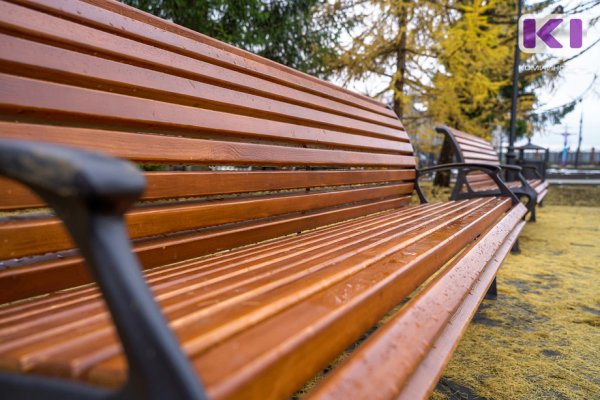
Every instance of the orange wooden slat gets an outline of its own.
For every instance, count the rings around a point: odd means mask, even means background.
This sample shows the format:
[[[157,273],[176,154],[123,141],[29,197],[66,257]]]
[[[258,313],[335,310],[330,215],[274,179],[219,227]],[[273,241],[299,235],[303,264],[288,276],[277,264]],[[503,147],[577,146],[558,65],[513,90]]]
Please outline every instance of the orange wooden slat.
[[[390,234],[383,231],[378,230],[377,227],[374,227],[376,234],[388,242],[394,237],[390,237]],[[435,227],[435,229],[440,229],[440,224],[431,219],[429,215],[424,215],[425,219],[424,219],[431,227]],[[357,243],[362,243],[361,246],[371,246],[372,241],[367,241],[356,238],[357,239],[351,239]],[[459,216],[464,214],[460,213],[455,215],[452,219],[445,218],[443,219],[444,221],[442,225],[446,225],[450,223],[451,220],[457,218],[461,219]],[[344,254],[344,257],[354,254],[364,255],[366,253],[363,251],[359,251],[348,254],[347,250],[339,254]],[[470,203],[474,204],[491,204],[491,200],[478,200]],[[82,358],[81,363],[72,363],[72,364],[76,371],[80,368],[77,365],[81,366],[86,364]],[[189,319],[190,313],[183,310],[179,313],[183,316],[185,316],[186,320]],[[397,224],[394,224],[393,221],[388,221],[387,224],[394,229],[398,230]],[[414,232],[417,233],[417,237],[423,237],[423,235],[428,235],[421,230],[419,230]],[[77,343],[74,343],[69,347],[74,349],[78,347]],[[67,353],[61,352],[61,354],[54,354],[60,358],[62,357]],[[403,235],[404,241],[408,241],[407,243],[411,242],[406,235]],[[342,269],[338,271],[344,271],[345,269],[344,265],[338,265]],[[411,219],[411,224],[415,224],[417,222],[413,219]],[[470,209],[468,207],[461,206],[466,211]],[[86,349],[82,342],[81,350]],[[303,271],[307,272],[305,267],[298,271]],[[99,350],[98,356],[105,350]],[[299,260],[303,263],[304,258],[302,258]],[[270,279],[265,282],[271,283],[271,279]],[[215,304],[223,304],[221,301]],[[457,203],[462,204],[467,205],[467,203]],[[472,207],[470,212],[474,211]],[[89,346],[87,346],[88,352],[89,350]],[[438,217],[441,218],[443,214]],[[321,281],[316,278],[318,282]],[[473,216],[477,215],[476,212]],[[239,293],[245,293],[245,291]],[[258,304],[264,304],[259,302]],[[93,355],[89,356],[97,357]],[[294,290],[290,288],[289,290]],[[222,313],[217,313],[220,315]],[[59,347],[62,349],[64,347]],[[379,254],[379,251],[376,253]],[[417,224],[415,227],[419,225]],[[297,299],[294,301],[298,301]]]
[[[260,90],[264,95],[275,94],[281,95],[292,90],[270,82],[262,80],[211,64],[196,60],[141,43],[130,40],[101,31],[60,19],[12,4],[0,3],[0,26],[30,35],[40,35],[45,38],[79,47],[83,46],[91,53],[106,53],[118,59],[130,59],[143,65],[154,64],[156,68],[162,71],[167,71],[177,68],[183,76],[193,76],[198,79],[205,79],[209,76],[226,85],[237,82],[238,86],[244,84],[249,85],[252,91]],[[338,119],[346,122],[345,127],[358,130],[363,129],[384,135],[396,135],[402,129],[398,122],[394,128],[343,117],[335,114],[330,114],[332,122]],[[354,121],[352,126],[347,122]]]
[[[22,0],[18,2],[64,17],[109,31],[115,34],[130,37],[137,41],[149,43],[155,46],[169,49],[220,65],[264,78],[282,84],[357,106],[396,119],[395,114],[381,103],[292,69],[185,28],[166,21],[122,4],[103,1],[96,2],[90,1],[86,4],[82,2],[75,3],[61,0],[46,1],[42,0]]]
[[[480,137],[473,135],[451,128],[450,129],[450,130],[454,136],[458,139],[462,139],[463,140],[472,142],[476,144],[480,144],[485,146],[489,146],[489,141],[486,140]]]
[[[193,131],[200,133],[218,132],[227,135],[305,142],[318,142],[329,134],[344,141],[343,136],[348,135],[348,140],[363,142],[371,139],[364,136],[277,121],[175,104],[95,90],[80,88],[10,75],[0,74],[0,84],[4,88],[0,94],[0,109],[21,113],[28,111],[46,119],[48,123],[65,125],[64,119],[70,114],[69,122],[75,117],[99,125],[103,123],[121,124],[125,123],[148,126]],[[402,135],[396,135],[390,130],[389,135],[382,135],[372,132],[374,136],[386,139],[399,140]]]
[[[286,189],[313,188],[331,186],[406,181],[412,181],[415,177],[415,170],[374,170],[316,171],[260,171],[238,172],[234,171],[220,172],[146,172],[147,188],[141,200],[153,200],[209,196],[213,195],[282,190]],[[9,210],[44,207],[45,203],[23,186],[7,179],[0,178],[0,210]]]
[[[411,201],[409,196],[396,199],[386,200],[352,206],[266,222],[250,224],[228,229],[210,231],[203,233],[191,234],[171,239],[155,240],[134,245],[134,251],[145,269],[156,267],[217,252],[274,238],[374,213],[405,206]],[[82,259],[78,257],[41,262],[35,265],[11,268],[0,272],[0,303],[8,302],[81,285],[92,281]]]
[[[503,245],[499,249],[496,256],[488,265],[478,281],[467,295],[462,305],[452,317],[452,324],[448,324],[439,336],[429,352],[406,384],[402,392],[396,399],[400,400],[410,400],[427,397],[434,389],[440,378],[445,367],[458,344],[458,342],[466,330],[469,322],[473,317],[493,280],[500,265],[518,238],[520,232],[525,225],[525,221],[521,221],[510,234]]]
[[[496,225],[473,245],[470,249],[451,264],[422,291],[359,348],[344,365],[334,371],[310,397],[317,399],[335,399],[351,397],[377,399],[392,399],[397,397],[412,375],[432,348],[439,334],[451,323],[450,319],[459,309],[490,263],[495,264],[494,273],[499,265],[498,252],[527,211],[523,205],[518,205]],[[375,376],[368,372],[375,369],[379,371]],[[369,375],[371,379],[364,380],[364,375]]]
[[[318,149],[238,142],[185,138],[111,131],[95,129],[58,127],[45,125],[0,122],[0,137],[8,139],[31,140],[66,145],[90,150],[90,141],[93,137],[92,150],[105,152],[115,156],[142,163],[160,164],[207,165],[245,165],[266,166],[270,165],[299,166],[313,165],[317,166],[392,167],[412,167],[416,164],[413,156],[397,155],[323,149]]]
[[[278,196],[255,197],[239,200],[213,201],[194,204],[171,204],[163,206],[147,207],[132,210],[126,216],[129,237],[133,239],[154,236],[173,232],[200,229],[206,227],[270,217],[290,213],[307,211],[357,202],[400,196],[412,192],[413,184],[398,184],[385,186]],[[0,260],[53,252],[72,248],[74,246],[61,221],[54,218],[40,219],[8,222],[0,225],[0,241],[3,245],[0,249]]]
[[[348,118],[360,118],[361,112],[354,109],[343,115],[339,115],[341,104],[334,104],[323,110],[311,108],[312,104],[298,105],[273,98],[265,97],[266,93],[256,94],[242,92],[233,88],[223,87],[187,77],[181,77],[167,73],[163,70],[159,71],[123,63],[27,40],[9,35],[0,34],[0,53],[4,71],[17,75],[26,75],[80,86],[132,93],[137,95],[156,99],[201,106],[205,108],[217,108],[249,114],[262,114],[268,118],[292,121],[300,119],[313,124],[333,124],[348,125]],[[382,125],[388,119],[377,114],[360,120]],[[389,127],[401,129],[400,125],[388,123]]]

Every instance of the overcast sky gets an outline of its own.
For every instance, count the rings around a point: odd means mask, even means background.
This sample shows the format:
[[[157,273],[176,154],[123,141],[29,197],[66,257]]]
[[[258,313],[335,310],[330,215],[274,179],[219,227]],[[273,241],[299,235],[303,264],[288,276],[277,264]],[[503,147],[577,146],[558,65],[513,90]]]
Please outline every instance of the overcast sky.
[[[577,105],[574,111],[566,116],[560,125],[549,125],[545,128],[545,132],[536,133],[531,142],[549,147],[554,150],[560,150],[563,146],[563,137],[558,134],[566,130],[574,135],[568,137],[569,144],[573,150],[577,147],[577,135],[579,131],[579,120],[583,111],[582,140],[582,149],[589,149],[593,147],[600,150],[600,42],[583,55],[569,62],[562,72],[563,77],[558,83],[556,90],[552,93],[548,90],[538,94],[544,104],[540,109],[548,109],[568,102],[580,96],[592,83],[595,75],[598,76],[593,88],[587,92],[581,103]],[[584,49],[600,37],[600,27],[597,25],[588,31],[583,44]]]

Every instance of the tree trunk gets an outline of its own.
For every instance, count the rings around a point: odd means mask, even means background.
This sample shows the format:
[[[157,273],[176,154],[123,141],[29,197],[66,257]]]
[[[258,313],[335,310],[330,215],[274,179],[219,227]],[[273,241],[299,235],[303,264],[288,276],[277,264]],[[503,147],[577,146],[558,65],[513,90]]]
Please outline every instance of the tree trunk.
[[[445,137],[440,154],[438,164],[447,164],[453,162],[453,148],[451,143],[447,136]],[[436,173],[434,181],[434,186],[450,187],[450,171],[440,171]]]
[[[407,43],[407,34],[406,30],[407,14],[407,10],[404,8],[398,18],[398,27],[400,31],[400,38],[396,52],[396,77],[393,83],[395,90],[393,109],[400,120],[403,116],[403,108],[404,106],[402,97],[396,94],[404,95],[407,48],[406,50]]]

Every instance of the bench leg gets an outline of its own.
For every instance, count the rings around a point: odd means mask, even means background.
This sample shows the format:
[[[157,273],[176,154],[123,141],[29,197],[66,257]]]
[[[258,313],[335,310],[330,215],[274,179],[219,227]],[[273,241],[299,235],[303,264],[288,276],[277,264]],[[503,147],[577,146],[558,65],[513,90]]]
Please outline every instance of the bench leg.
[[[511,254],[520,254],[520,248],[519,239],[517,238],[514,243],[511,249]]]
[[[529,222],[536,222],[536,207],[533,203],[530,209],[530,215]]]
[[[497,278],[495,276],[485,296],[485,299],[489,299],[493,300],[497,299],[497,281],[496,283]]]

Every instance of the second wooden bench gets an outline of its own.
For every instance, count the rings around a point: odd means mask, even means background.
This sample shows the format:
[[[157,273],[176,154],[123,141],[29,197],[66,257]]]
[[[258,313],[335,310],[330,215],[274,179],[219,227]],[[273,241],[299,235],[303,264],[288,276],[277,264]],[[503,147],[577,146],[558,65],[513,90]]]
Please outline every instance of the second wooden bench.
[[[459,163],[483,163],[501,167],[505,172],[504,177],[511,176],[515,177],[507,181],[507,185],[518,197],[526,197],[528,201],[527,206],[530,213],[530,221],[535,222],[536,218],[536,205],[541,205],[548,192],[548,183],[544,180],[535,167],[529,166],[524,167],[501,164],[497,153],[491,143],[479,137],[445,126],[437,126],[436,131],[446,136],[442,152],[451,151]],[[467,175],[459,174],[452,199],[469,198],[469,193],[480,192],[476,195],[489,189],[494,190],[496,186],[485,174],[477,173]],[[521,172],[521,168],[529,168],[535,173],[536,179],[525,179]]]

